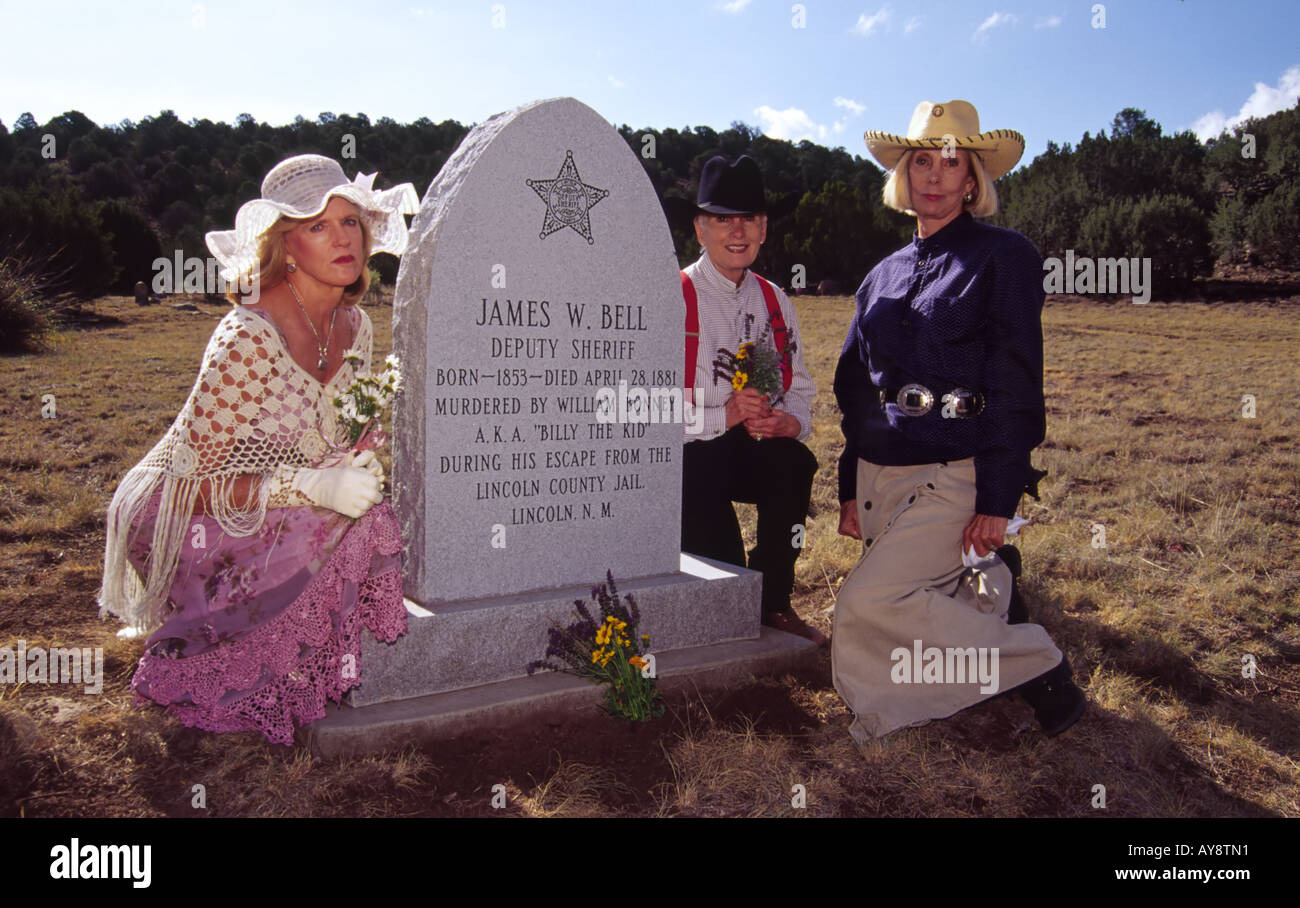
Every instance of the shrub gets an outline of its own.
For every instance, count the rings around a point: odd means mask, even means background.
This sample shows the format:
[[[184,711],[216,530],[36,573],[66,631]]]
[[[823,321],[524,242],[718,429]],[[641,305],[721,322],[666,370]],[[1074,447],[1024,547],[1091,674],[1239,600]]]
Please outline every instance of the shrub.
[[[1300,234],[1300,185],[1280,185],[1270,194],[1252,207],[1246,225],[1246,244],[1249,253],[1265,263],[1279,268],[1291,268],[1300,267],[1300,250],[1296,241]]]
[[[1225,197],[1220,199],[1211,221],[1212,244],[1216,255],[1227,263],[1242,260],[1246,257],[1246,242],[1250,208],[1242,197]]]
[[[115,264],[119,270],[118,277],[111,288],[120,293],[130,293],[136,281],[142,280],[150,282],[153,271],[153,262],[163,254],[157,234],[149,222],[132,204],[119,200],[111,200],[99,204],[99,216],[102,227],[109,237]]]
[[[46,193],[33,185],[20,192],[0,187],[0,246],[22,247],[49,266],[49,270],[59,274],[59,288],[83,298],[90,298],[106,292],[115,282],[118,272],[109,238],[101,223],[97,206],[86,202],[74,189]]]
[[[1079,253],[1097,257],[1150,258],[1153,288],[1163,294],[1187,289],[1195,277],[1208,271],[1210,264],[1210,231],[1208,219],[1192,200],[1179,195],[1150,195],[1139,198],[1116,198],[1093,208],[1079,225]]]
[[[52,335],[52,326],[39,277],[29,261],[11,256],[0,257],[0,353],[34,352],[43,349]]]
[[[1203,211],[1189,198],[1179,195],[1154,195],[1141,198],[1134,204],[1132,225],[1135,256],[1152,258],[1152,283],[1158,292],[1188,289],[1195,277],[1207,273],[1211,267],[1209,222]]]

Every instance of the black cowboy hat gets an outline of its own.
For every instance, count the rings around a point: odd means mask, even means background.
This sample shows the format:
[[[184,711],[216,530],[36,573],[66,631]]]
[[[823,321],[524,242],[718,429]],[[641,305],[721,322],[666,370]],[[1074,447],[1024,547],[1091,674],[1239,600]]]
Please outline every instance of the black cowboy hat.
[[[789,194],[770,206],[765,194],[762,176],[756,161],[748,155],[740,155],[733,164],[721,155],[716,155],[706,162],[700,176],[695,204],[681,197],[668,197],[663,200],[666,215],[674,221],[687,221],[701,213],[729,215],[763,213],[773,219],[781,217],[793,210],[800,199],[797,194]]]

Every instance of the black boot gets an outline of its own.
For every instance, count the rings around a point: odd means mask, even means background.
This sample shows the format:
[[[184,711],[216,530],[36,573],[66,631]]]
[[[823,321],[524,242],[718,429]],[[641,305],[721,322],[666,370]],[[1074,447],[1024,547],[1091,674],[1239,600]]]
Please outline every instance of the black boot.
[[[1023,698],[1034,707],[1036,719],[1049,737],[1055,737],[1075,724],[1085,711],[1086,698],[1082,690],[1073,683],[1072,670],[1065,656],[1055,668],[1023,684],[1017,689]]]
[[[1030,619],[1027,607],[1018,589],[1018,581],[1022,571],[1022,563],[1021,556],[1017,548],[1012,545],[1003,545],[996,550],[996,554],[1004,562],[1011,572],[1013,579],[1007,618],[1007,624],[1028,623]]]

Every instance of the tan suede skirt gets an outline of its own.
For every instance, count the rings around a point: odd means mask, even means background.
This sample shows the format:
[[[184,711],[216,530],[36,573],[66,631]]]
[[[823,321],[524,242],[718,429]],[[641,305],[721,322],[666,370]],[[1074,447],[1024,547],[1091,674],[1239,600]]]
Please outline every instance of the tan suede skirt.
[[[963,567],[960,536],[973,516],[976,491],[974,460],[901,467],[879,466],[859,459],[857,474],[857,510],[864,543],[863,555],[843,584],[836,601],[832,645],[834,687],[856,715],[849,732],[860,742],[909,726],[944,717],[1040,675],[1058,665],[1063,655],[1039,624],[1006,624],[1012,576],[1005,564],[992,553],[976,567]]]

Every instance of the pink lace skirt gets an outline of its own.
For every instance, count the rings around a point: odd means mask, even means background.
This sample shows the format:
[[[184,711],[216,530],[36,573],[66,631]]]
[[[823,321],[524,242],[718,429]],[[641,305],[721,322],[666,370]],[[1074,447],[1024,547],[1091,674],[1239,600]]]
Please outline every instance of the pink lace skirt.
[[[392,507],[385,501],[354,521],[327,509],[302,507],[269,510],[261,531],[249,537],[228,537],[210,517],[195,517],[170,593],[171,611],[160,628],[151,634],[131,685],[139,704],[151,700],[164,705],[186,725],[216,732],[256,729],[272,742],[291,745],[295,726],[323,717],[326,698],[338,701],[345,691],[363,682],[359,637],[363,627],[383,642],[392,642],[407,629],[400,570],[400,532]],[[134,539],[147,541],[152,535],[151,514]],[[147,549],[132,548],[132,561],[138,565]]]

